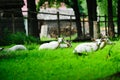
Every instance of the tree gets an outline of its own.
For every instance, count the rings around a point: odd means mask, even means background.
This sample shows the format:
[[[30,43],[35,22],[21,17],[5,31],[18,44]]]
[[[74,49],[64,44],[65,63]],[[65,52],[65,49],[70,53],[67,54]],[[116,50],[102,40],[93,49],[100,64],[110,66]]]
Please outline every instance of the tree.
[[[90,36],[93,37],[94,37],[94,34],[99,34],[97,33],[94,33],[94,29],[95,30],[99,29],[98,28],[97,23],[96,25],[97,21],[97,5],[96,0],[86,0],[88,12],[89,21],[89,25],[90,29],[89,27]],[[95,27],[93,29],[93,24]],[[96,37],[98,37],[97,35]],[[96,32],[98,31],[95,31]]]
[[[117,4],[118,4],[117,9],[117,13],[118,23],[117,21],[118,27],[118,36],[120,36],[120,0],[118,0]]]
[[[114,37],[115,36],[114,31],[113,16],[113,11],[112,4],[112,0],[108,0],[108,33],[110,37]]]
[[[72,7],[75,12],[76,23],[77,31],[77,36],[79,40],[82,36],[82,30],[81,21],[80,16],[81,18],[81,12],[80,14],[79,9],[78,0],[72,0],[73,4]]]
[[[107,13],[107,7],[108,3],[107,5],[107,0],[97,0],[99,11],[100,13],[98,14],[103,15],[107,15],[108,11]]]
[[[81,13],[80,9],[81,11],[80,7],[81,8],[78,0],[64,0],[65,3],[71,7],[72,7],[75,13],[76,22],[77,32],[77,38],[78,40],[82,38],[83,34],[82,36],[82,32],[81,19],[80,18],[82,13]]]
[[[42,6],[42,4],[47,0],[39,0],[39,1],[36,6],[36,10],[39,11],[40,8],[38,7]],[[52,0],[48,0],[50,1]]]
[[[29,17],[28,22],[29,31],[28,29],[29,34],[37,38],[39,38],[39,32],[38,27],[37,14],[35,2],[35,0],[27,0],[28,14],[28,19]]]

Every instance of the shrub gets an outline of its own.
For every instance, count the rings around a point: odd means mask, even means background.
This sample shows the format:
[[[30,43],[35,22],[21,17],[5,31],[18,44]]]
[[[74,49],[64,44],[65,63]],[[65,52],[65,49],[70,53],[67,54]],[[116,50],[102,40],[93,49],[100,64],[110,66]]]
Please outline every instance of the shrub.
[[[38,41],[39,40],[32,36],[27,36],[23,33],[19,32],[15,33],[11,33],[6,30],[6,32],[5,30],[3,36],[0,40],[0,44],[1,46],[13,44],[23,44],[28,43],[26,44],[31,43],[37,43]]]

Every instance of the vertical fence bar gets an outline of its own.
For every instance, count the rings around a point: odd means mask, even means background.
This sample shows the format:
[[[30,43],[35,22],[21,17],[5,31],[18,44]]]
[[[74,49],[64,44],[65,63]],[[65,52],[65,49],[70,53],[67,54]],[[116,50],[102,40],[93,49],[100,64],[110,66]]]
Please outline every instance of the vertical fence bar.
[[[60,37],[60,21],[59,12],[57,12],[57,17],[58,29],[58,37]]]
[[[107,24],[106,26],[107,20],[107,16],[105,14],[104,18],[105,16],[105,33],[107,37]]]
[[[11,32],[15,33],[15,18],[13,12],[12,15],[12,26],[13,30],[12,28],[13,31]]]
[[[100,18],[101,18],[99,14],[97,22],[98,26],[98,33],[101,33],[100,26]]]
[[[71,32],[72,20],[72,16],[70,16],[70,42],[71,40],[71,34],[72,30]]]
[[[83,17],[83,36],[85,39],[85,23],[84,14]]]
[[[26,34],[28,37],[28,17],[26,15],[24,18],[25,23],[24,21],[25,24],[26,30]]]

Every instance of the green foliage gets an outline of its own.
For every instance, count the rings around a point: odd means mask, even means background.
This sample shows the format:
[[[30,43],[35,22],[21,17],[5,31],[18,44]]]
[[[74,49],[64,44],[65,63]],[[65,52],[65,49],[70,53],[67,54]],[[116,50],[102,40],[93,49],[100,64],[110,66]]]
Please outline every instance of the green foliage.
[[[47,0],[39,0],[38,4],[36,6],[36,11],[39,11],[40,6],[42,6],[42,4]]]
[[[71,9],[74,3],[74,0],[56,0],[56,6],[58,8],[60,6],[60,2],[65,2],[67,6],[67,7],[71,7]],[[37,11],[39,11],[40,6],[42,6],[43,5],[45,1],[48,1],[51,8],[54,4],[53,4],[55,1],[55,0],[40,0],[38,4],[36,6]],[[85,14],[84,11],[84,9],[82,5],[81,7],[82,2],[86,2],[84,1],[79,0],[78,3],[79,10],[81,14]]]
[[[108,3],[107,5],[107,0],[98,0],[98,7],[100,11],[100,15],[108,15],[108,11],[107,7]],[[117,12],[117,0],[112,0],[113,11],[113,15],[116,16]]]
[[[78,4],[75,4],[74,1],[75,0],[66,0],[65,4],[66,3],[68,5],[72,8],[73,8],[73,4],[77,5],[78,5],[79,11],[82,15],[85,14],[84,11],[84,7],[83,9],[82,3],[85,1],[78,0]]]
[[[10,33],[7,29],[6,31],[5,29],[4,34],[2,38],[1,40],[0,38],[0,45],[6,45],[15,44],[19,44],[32,43],[37,43],[37,39],[32,36],[27,36],[23,33],[19,32],[15,33]]]
[[[118,3],[117,5],[117,0],[113,0],[112,4],[113,6],[113,15],[116,16],[117,16],[117,7]]]
[[[107,15],[107,10],[108,12],[107,7],[107,0],[100,0],[102,1],[99,0],[98,4],[98,8],[100,13],[100,15]]]
[[[120,58],[120,53],[119,48],[120,50],[119,44],[120,46],[120,41],[116,41],[116,43],[113,47],[112,49],[111,49],[111,45],[107,45],[104,49],[96,51],[91,53],[87,56],[78,56],[73,54],[72,52],[76,45],[80,44],[78,43],[73,43],[72,42],[73,46],[72,48],[59,49],[61,48],[54,50],[38,50],[39,45],[35,44],[29,45],[27,45],[27,49],[29,46],[29,50],[23,51],[18,51],[6,53],[2,53],[5,54],[4,58],[1,58],[0,56],[0,79],[7,80],[14,80],[12,79],[19,80],[60,80],[106,80],[106,77],[111,75],[115,73],[120,71],[120,62],[119,64]],[[110,52],[111,56],[107,58],[107,57],[109,50],[109,49],[113,50]],[[117,77],[113,76],[112,80],[115,80],[116,78]],[[32,51],[31,48],[34,48]],[[119,77],[118,80],[120,79]],[[6,56],[8,57],[5,57]]]
[[[87,14],[87,7],[86,0],[80,0],[81,2],[81,4],[80,4],[83,9],[83,13],[86,14]]]
[[[81,6],[82,2],[83,1],[78,1],[79,13],[80,11],[81,15],[82,15],[86,14],[84,12],[84,8]]]

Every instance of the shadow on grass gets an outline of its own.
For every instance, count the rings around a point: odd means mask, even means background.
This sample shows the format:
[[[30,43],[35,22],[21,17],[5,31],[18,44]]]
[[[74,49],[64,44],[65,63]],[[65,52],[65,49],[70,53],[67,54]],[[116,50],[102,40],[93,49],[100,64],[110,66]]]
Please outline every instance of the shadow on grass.
[[[28,54],[27,53],[23,54],[17,54],[8,53],[4,54],[0,54],[0,60],[3,59],[12,59],[10,58],[14,59],[12,58],[18,58],[19,57],[24,58],[28,56]]]
[[[120,80],[120,72],[116,72],[118,73],[115,73],[106,77],[98,79],[96,80]]]

